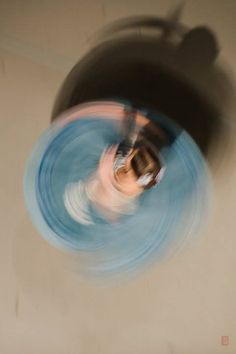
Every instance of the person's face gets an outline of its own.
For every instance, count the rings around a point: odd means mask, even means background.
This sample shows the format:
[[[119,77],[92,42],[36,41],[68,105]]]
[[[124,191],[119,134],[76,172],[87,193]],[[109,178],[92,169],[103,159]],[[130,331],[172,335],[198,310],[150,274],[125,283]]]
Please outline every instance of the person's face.
[[[131,162],[132,159],[137,152],[137,149],[133,149],[127,158],[125,166],[121,168],[117,171],[117,174],[116,179],[122,192],[123,192],[128,195],[132,195],[139,194],[143,191],[143,188],[137,183],[138,179],[132,167]]]

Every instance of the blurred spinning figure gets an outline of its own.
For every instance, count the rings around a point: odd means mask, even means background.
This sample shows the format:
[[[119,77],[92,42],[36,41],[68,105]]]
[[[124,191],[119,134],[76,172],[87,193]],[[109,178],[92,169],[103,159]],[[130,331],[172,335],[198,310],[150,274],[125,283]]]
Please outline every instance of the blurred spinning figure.
[[[125,110],[122,123],[123,139],[120,144],[108,146],[103,152],[96,170],[87,181],[81,181],[67,185],[64,197],[65,206],[71,217],[75,220],[83,224],[89,224],[92,222],[88,211],[88,205],[92,204],[94,208],[110,222],[117,221],[120,215],[125,214],[131,214],[135,211],[137,204],[137,199],[144,191],[157,185],[162,179],[165,169],[165,163],[161,153],[162,147],[166,145],[168,141],[166,134],[162,129],[138,112],[131,110]]]

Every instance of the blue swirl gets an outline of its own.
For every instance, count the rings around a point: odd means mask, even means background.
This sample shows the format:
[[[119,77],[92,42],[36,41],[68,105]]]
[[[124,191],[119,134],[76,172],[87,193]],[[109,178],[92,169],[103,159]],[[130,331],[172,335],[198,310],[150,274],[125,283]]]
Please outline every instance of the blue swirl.
[[[103,219],[91,208],[94,224],[86,226],[78,223],[71,218],[65,208],[63,198],[66,184],[86,179],[96,168],[102,152],[107,145],[116,144],[119,140],[120,134],[114,121],[97,117],[84,117],[64,125],[55,124],[44,133],[34,148],[26,169],[24,185],[26,203],[33,221],[44,238],[54,245],[65,249],[80,252],[88,258],[84,265],[84,271],[90,274],[100,276],[110,276],[135,272],[160,259],[172,249],[180,246],[195,233],[204,218],[209,198],[208,188],[209,184],[207,168],[204,159],[195,143],[185,131],[181,131],[173,122],[165,117],[153,115],[151,118],[163,126],[173,138],[171,144],[163,150],[166,166],[166,172],[160,184],[140,195],[138,210],[134,215],[124,216],[119,224],[111,225]]]

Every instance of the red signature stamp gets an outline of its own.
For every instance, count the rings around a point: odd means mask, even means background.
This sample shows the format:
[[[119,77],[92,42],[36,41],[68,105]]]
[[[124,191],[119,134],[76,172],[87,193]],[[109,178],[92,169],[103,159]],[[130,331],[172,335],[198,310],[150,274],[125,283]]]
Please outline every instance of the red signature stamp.
[[[221,345],[226,345],[224,346],[229,345],[229,336],[221,336]]]

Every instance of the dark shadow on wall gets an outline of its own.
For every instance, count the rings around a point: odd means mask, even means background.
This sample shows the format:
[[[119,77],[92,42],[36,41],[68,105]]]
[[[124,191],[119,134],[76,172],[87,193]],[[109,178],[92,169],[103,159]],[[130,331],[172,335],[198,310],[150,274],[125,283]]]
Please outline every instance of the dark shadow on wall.
[[[171,118],[191,135],[206,156],[210,147],[221,140],[225,135],[221,117],[229,92],[228,79],[215,64],[218,53],[218,44],[215,36],[211,30],[206,27],[200,27],[188,30],[185,26],[160,19],[146,17],[130,19],[116,23],[110,26],[102,33],[103,39],[86,55],[76,64],[66,78],[57,97],[52,114],[52,122],[56,119],[60,113],[80,103],[94,100],[107,99],[119,99],[131,102],[135,108],[147,108],[166,115]],[[139,32],[133,33],[134,28]]]

